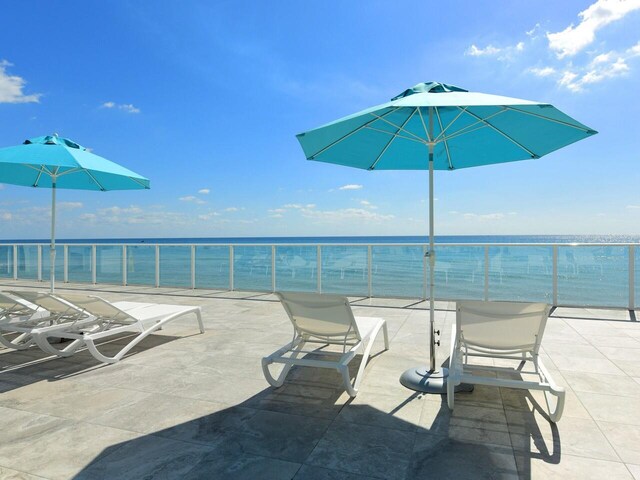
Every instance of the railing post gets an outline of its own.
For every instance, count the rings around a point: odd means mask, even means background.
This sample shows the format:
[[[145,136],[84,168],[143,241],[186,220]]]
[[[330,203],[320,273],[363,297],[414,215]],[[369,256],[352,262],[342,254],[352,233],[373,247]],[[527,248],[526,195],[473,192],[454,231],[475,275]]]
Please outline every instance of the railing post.
[[[229,286],[231,291],[235,290],[234,289],[234,249],[233,245],[229,245]]]
[[[160,247],[159,245],[155,245],[155,286],[156,288],[160,286]]]
[[[14,280],[18,280],[18,245],[16,244],[14,245],[13,246],[13,276]]]
[[[127,246],[123,244],[122,249],[122,282],[123,286],[127,286],[127,271],[128,267],[127,254]]]
[[[38,281],[42,281],[42,245],[38,245],[37,248],[37,277]]]
[[[371,298],[372,296],[372,246],[368,245],[367,249],[368,267],[368,297]]]
[[[272,269],[271,276],[272,292],[276,292],[276,246],[272,244],[271,249],[271,271]]]
[[[95,244],[91,246],[91,262],[92,282],[93,284],[97,284],[97,247]]]
[[[558,246],[554,245],[552,248],[552,296],[553,306],[558,306]]]
[[[422,296],[423,300],[427,300],[427,285],[428,281],[427,266],[427,264],[428,266],[426,252],[427,254],[427,246],[423,245],[422,259],[423,261],[423,294]]]
[[[63,248],[63,279],[64,283],[68,283],[68,245],[64,245]],[[55,268],[55,265],[52,267]]]
[[[629,261],[629,310],[634,310],[635,306],[635,246],[630,244],[628,253]]]
[[[489,296],[489,274],[490,266],[489,261],[490,263],[489,254],[489,246],[485,244],[484,251],[484,300],[488,302]]]
[[[317,273],[317,290],[320,295],[322,292],[322,250],[320,245],[318,245],[317,248],[317,269],[316,267]]]
[[[191,280],[191,289],[195,289],[196,287],[196,247],[195,245],[191,245],[191,260],[190,264]]]

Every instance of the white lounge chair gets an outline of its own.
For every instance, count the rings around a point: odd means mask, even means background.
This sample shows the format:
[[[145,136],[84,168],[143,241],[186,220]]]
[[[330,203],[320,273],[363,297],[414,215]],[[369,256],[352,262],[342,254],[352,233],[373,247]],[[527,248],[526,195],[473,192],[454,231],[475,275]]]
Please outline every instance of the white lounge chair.
[[[278,292],[278,296],[294,327],[293,340],[282,348],[262,359],[263,372],[268,383],[276,388],[282,386],[287,375],[293,365],[335,369],[342,375],[347,392],[352,397],[356,396],[375,338],[382,327],[386,351],[389,347],[387,327],[385,319],[369,317],[354,317],[348,299],[342,296],[307,293]],[[361,348],[363,357],[353,383],[351,381],[348,366]],[[274,378],[270,372],[269,367],[273,362],[285,365],[278,376]],[[305,344],[319,344],[323,345],[320,349],[309,351],[304,350]],[[342,346],[341,352],[321,350],[330,345]],[[314,357],[319,356],[326,359],[298,358],[303,354],[310,354]]]
[[[36,334],[43,330],[64,328],[68,330],[75,330],[91,323],[95,320],[83,310],[48,293],[33,291],[10,291],[6,293],[20,300],[21,304],[27,305],[34,309],[33,315],[15,318],[1,327],[3,330],[18,333],[18,337],[13,340],[13,344],[20,338],[25,347],[37,343]],[[79,346],[79,342],[73,342],[62,349],[56,348],[50,345],[45,351],[61,356],[71,355]]]
[[[47,317],[50,314],[45,310],[22,299],[0,292],[0,343],[6,347],[18,350],[29,348],[34,343],[30,334],[25,332],[17,332],[14,327],[27,324],[28,322],[37,323],[41,322],[43,317]]]
[[[55,325],[41,328],[33,332],[36,343],[44,350],[57,355],[62,353],[49,343],[48,338],[53,337],[59,337],[73,340],[72,344],[77,344],[76,348],[85,344],[92,356],[103,363],[116,363],[128,352],[150,334],[160,329],[169,322],[177,318],[191,313],[195,314],[201,334],[205,332],[201,316],[201,307],[195,306],[129,302],[125,301],[111,303],[97,296],[73,293],[56,294],[56,297],[80,309],[92,317],[92,321],[79,328],[69,328],[64,324]],[[132,332],[138,334],[114,355],[108,356],[99,351],[94,342],[114,336]]]
[[[456,323],[453,325],[449,375],[447,385],[447,397],[449,408],[454,409],[454,388],[461,383],[478,384],[511,388],[540,390],[544,392],[550,420],[556,423],[560,418],[564,407],[565,389],[555,384],[539,357],[539,351],[550,308],[548,304],[536,303],[464,301],[457,303]],[[483,357],[521,361],[516,368],[473,365],[468,365],[469,357]],[[474,375],[471,371],[487,371],[498,373],[497,377]],[[536,374],[539,381],[524,381],[521,374]],[[515,373],[520,379],[501,378],[500,373]],[[523,371],[526,361],[533,364],[533,371]]]

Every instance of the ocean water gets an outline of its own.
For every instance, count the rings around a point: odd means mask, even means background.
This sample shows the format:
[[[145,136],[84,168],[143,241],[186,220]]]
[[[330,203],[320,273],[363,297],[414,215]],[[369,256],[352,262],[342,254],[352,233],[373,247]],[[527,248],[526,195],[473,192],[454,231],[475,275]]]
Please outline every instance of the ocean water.
[[[130,285],[156,285],[183,288],[192,287],[192,244],[193,248],[193,280],[196,288],[265,291],[277,290],[314,291],[359,296],[426,298],[429,272],[424,254],[427,237],[288,237],[232,238],[114,239],[58,240],[55,275],[60,281],[93,282],[93,249],[89,244],[95,244],[95,278],[97,283],[122,284],[124,280]],[[436,299],[479,299],[554,302],[554,275],[557,292],[556,304],[628,307],[632,299],[639,298],[640,247],[629,246],[640,242],[640,236],[439,236],[436,240]],[[47,240],[0,242],[0,277],[37,279],[48,279],[50,269]],[[15,269],[13,242],[18,244]],[[551,244],[558,245],[554,268],[554,249]],[[156,274],[156,245],[158,245],[158,270]],[[67,271],[63,271],[66,247]],[[124,259],[122,243],[127,245]]]

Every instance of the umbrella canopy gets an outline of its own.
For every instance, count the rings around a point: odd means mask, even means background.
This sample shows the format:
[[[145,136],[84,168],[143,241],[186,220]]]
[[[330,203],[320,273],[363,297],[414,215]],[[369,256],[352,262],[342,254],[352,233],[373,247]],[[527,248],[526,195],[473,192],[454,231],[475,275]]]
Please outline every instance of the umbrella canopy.
[[[113,162],[92,153],[72,140],[54,135],[32,138],[19,145],[0,149],[0,183],[37,187],[52,188],[51,250],[50,255],[51,291],[54,292],[55,274],[55,192],[57,188],[107,191],[112,190],[150,189],[149,180]]]
[[[370,170],[429,170],[429,249],[428,253],[430,269],[429,291],[430,307],[430,368],[406,371],[401,380],[404,384],[417,390],[440,393],[445,390],[446,370],[437,371],[435,365],[434,298],[434,259],[433,170],[449,170],[529,159],[537,159],[556,150],[597,133],[549,104],[507,97],[474,92],[443,83],[427,82],[409,88],[386,103],[362,111],[309,131],[297,135],[307,159]]]
[[[55,179],[55,188],[110,191],[111,190],[144,189],[150,188],[149,180],[117,164],[95,154],[71,140],[54,135],[32,138],[19,145],[0,149],[0,182],[26,186],[51,188]]]
[[[567,145],[597,133],[549,104],[513,98],[467,91],[461,88],[435,82],[418,84],[383,104],[340,119],[297,136],[307,159],[372,170],[417,170],[429,168],[426,147],[432,142],[434,146],[433,169],[448,170],[528,159],[536,159]]]

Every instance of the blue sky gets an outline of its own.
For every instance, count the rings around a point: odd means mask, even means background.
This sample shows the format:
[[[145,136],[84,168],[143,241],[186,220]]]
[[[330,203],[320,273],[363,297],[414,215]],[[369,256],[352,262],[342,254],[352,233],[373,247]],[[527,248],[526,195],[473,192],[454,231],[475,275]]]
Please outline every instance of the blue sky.
[[[49,1],[22,1],[4,5],[0,24],[0,147],[20,143],[26,138],[57,132],[151,179],[150,191],[114,192],[59,191],[59,238],[368,235],[423,235],[427,233],[427,172],[368,172],[305,160],[294,134],[387,100],[420,81],[440,81],[472,90],[552,103],[600,134],[537,160],[447,172],[436,172],[436,230],[438,234],[640,234],[640,0],[512,1],[452,1],[444,8],[416,8],[416,2],[358,2],[68,1],[53,8]],[[48,237],[50,191],[0,184],[0,239]]]

